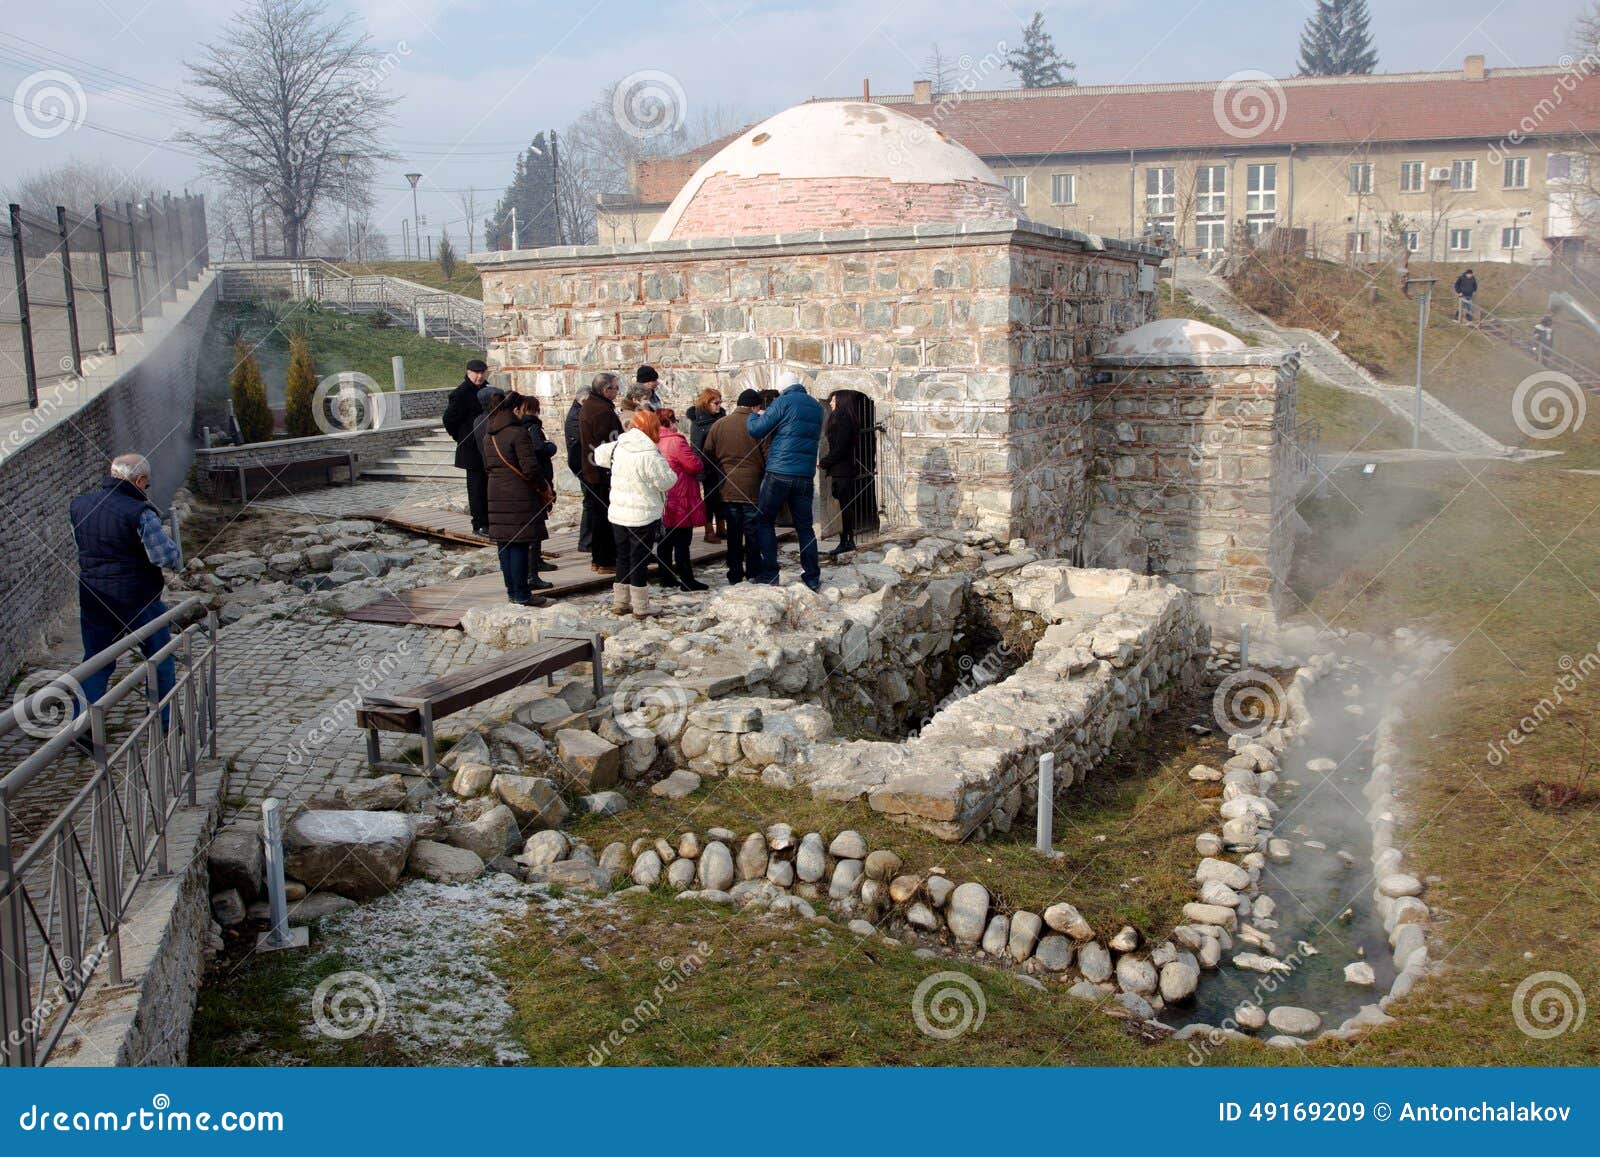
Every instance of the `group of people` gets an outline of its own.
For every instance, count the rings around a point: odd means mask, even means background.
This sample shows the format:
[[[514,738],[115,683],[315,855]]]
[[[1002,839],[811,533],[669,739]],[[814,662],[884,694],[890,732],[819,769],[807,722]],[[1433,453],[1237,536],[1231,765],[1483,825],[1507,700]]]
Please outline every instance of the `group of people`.
[[[807,393],[797,374],[788,373],[775,391],[743,390],[728,411],[719,390],[703,389],[683,415],[661,403],[659,373],[644,364],[625,391],[616,373],[599,372],[572,402],[563,426],[567,467],[580,483],[583,498],[578,547],[589,552],[593,572],[613,577],[613,610],[641,617],[652,615],[651,583],[689,592],[708,589],[694,575],[691,548],[695,530],[703,527],[707,543],[725,544],[728,582],[779,583],[778,526],[791,524],[798,538],[802,581],[813,590],[820,588],[820,562],[813,515],[814,480],[824,435],[829,449],[819,460],[841,509],[841,534],[832,558],[856,549],[855,534],[872,491],[871,473],[859,454],[862,419],[855,394],[835,393],[826,408]],[[543,434],[537,399],[488,386],[484,362],[474,360],[448,402],[443,423],[457,443],[456,464],[466,469],[472,527],[496,543],[509,599],[525,605],[545,605],[539,570],[552,568],[541,553],[554,497],[553,461],[558,447]]]

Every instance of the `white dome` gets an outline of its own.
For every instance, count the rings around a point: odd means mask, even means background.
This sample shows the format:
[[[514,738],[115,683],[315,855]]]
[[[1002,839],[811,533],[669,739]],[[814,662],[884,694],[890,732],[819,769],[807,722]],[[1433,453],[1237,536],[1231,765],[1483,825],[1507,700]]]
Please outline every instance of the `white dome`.
[[[1103,352],[1109,356],[1163,356],[1240,351],[1248,348],[1240,339],[1214,326],[1192,319],[1171,318],[1149,322],[1114,338]]]
[[[703,164],[677,195],[651,234],[650,241],[697,236],[732,236],[814,229],[1024,216],[998,176],[972,152],[929,124],[887,106],[862,102],[820,101],[794,106],[749,129]]]

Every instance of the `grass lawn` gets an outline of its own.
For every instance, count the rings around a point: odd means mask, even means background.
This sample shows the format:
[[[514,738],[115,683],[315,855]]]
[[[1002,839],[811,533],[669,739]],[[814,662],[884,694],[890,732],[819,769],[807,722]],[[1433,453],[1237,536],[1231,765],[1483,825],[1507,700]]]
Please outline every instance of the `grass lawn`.
[[[482,298],[482,284],[476,267],[458,258],[453,277],[446,278],[438,261],[394,261],[363,263],[338,263],[339,268],[353,274],[380,274],[412,281],[424,285],[478,299]]]

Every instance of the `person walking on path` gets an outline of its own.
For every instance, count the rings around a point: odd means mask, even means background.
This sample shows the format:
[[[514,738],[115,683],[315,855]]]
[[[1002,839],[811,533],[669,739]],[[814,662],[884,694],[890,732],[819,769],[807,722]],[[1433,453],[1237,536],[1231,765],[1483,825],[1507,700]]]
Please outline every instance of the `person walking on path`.
[[[163,570],[182,566],[181,549],[162,526],[160,513],[148,497],[151,469],[148,460],[139,454],[121,454],[111,461],[107,475],[96,490],[73,499],[68,510],[78,555],[80,625],[85,661],[165,613]],[[95,703],[106,693],[114,668],[111,663],[88,675],[81,684],[80,706]],[[157,664],[157,691],[164,702],[175,684],[175,662],[170,655]],[[153,632],[140,645],[147,658],[161,651],[172,639],[166,627]],[[93,750],[87,734],[78,739],[79,747]],[[168,708],[161,709],[164,727],[169,721]]]
[[[738,395],[736,408],[715,422],[706,437],[703,452],[720,479],[719,493],[726,524],[726,566],[729,585],[734,585],[758,577],[760,556],[755,531],[761,484],[765,471],[767,444],[750,436],[747,423],[761,402],[760,392],[747,388]]]
[[[1460,274],[1454,283],[1453,288],[1458,298],[1458,306],[1456,320],[1471,323],[1474,319],[1474,298],[1478,288],[1478,283],[1473,270],[1469,267]]]
[[[487,526],[487,481],[480,439],[474,436],[483,413],[477,394],[485,384],[488,366],[481,359],[468,361],[463,381],[450,392],[442,418],[443,426],[456,443],[454,465],[466,471],[469,515],[474,534],[484,534]]]
[[[1547,365],[1550,355],[1553,351],[1553,317],[1552,313],[1545,313],[1533,329],[1533,353],[1541,365]]]
[[[641,411],[635,414],[633,425],[616,441],[604,443],[596,449],[597,462],[611,473],[609,519],[615,540],[616,580],[613,586],[613,611],[643,618],[654,614],[646,579],[655,541],[660,531],[667,495],[679,479],[657,447],[661,424],[655,412]]]
[[[714,388],[703,389],[686,414],[690,425],[689,440],[696,453],[701,455],[705,468],[701,476],[702,494],[706,512],[705,542],[714,545],[721,543],[726,535],[726,523],[720,494],[721,479],[714,463],[705,456],[704,447],[706,438],[711,428],[724,414],[722,394]]]
[[[705,468],[703,460],[679,430],[675,411],[665,407],[655,413],[661,425],[657,448],[674,471],[677,479],[667,496],[663,513],[663,533],[656,552],[658,571],[663,584],[687,591],[704,591],[707,585],[694,579],[691,550],[694,528],[707,524],[700,479]]]
[[[510,602],[527,606],[548,606],[549,600],[533,593],[537,589],[547,589],[553,584],[538,578],[533,563],[546,536],[546,520],[554,495],[541,464],[554,455],[556,447],[542,438],[537,444],[521,419],[522,403],[519,395],[511,394],[497,400],[486,421],[485,458],[488,476],[489,536],[496,544],[498,559]]]
[[[829,397],[829,412],[822,428],[829,447],[819,463],[828,476],[832,494],[840,507],[840,539],[829,557],[836,563],[843,554],[856,550],[855,532],[861,521],[861,509],[871,485],[872,474],[858,459],[857,448],[861,425],[857,395],[847,391],[837,391]]]
[[[596,451],[619,436],[623,429],[614,405],[618,390],[618,379],[614,373],[600,372],[592,379],[589,395],[583,400],[579,413],[579,438],[580,468],[585,510],[591,529],[591,568],[598,574],[616,574],[615,540],[611,533],[608,510],[610,498],[611,472],[597,462]]]
[[[747,419],[747,432],[756,439],[772,436],[758,502],[757,531],[762,569],[756,581],[777,586],[779,577],[775,524],[784,505],[789,506],[800,549],[803,582],[814,591],[820,589],[820,570],[813,518],[813,501],[817,455],[823,420],[823,406],[808,395],[797,374],[789,371],[781,378],[779,396],[766,410]]]

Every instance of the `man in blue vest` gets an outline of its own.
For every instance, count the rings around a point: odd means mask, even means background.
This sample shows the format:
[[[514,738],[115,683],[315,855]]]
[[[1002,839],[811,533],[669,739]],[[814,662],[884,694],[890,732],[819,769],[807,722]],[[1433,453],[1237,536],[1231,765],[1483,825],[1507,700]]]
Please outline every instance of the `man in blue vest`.
[[[70,517],[79,558],[80,621],[85,660],[167,611],[161,597],[164,585],[162,569],[181,566],[181,550],[163,528],[157,508],[149,501],[150,465],[141,454],[116,456],[98,490],[75,498],[70,505]],[[84,702],[92,704],[105,694],[112,674],[111,664],[86,677],[82,686]],[[159,694],[165,699],[175,682],[175,664],[170,655],[157,665]],[[170,630],[163,628],[151,634],[140,647],[148,658],[170,642]]]
[[[786,503],[791,513],[799,543],[803,582],[813,591],[820,588],[820,569],[813,517],[813,501],[820,436],[824,417],[822,404],[808,395],[797,374],[786,371],[779,383],[780,394],[765,410],[747,418],[748,436],[759,441],[771,434],[757,508],[755,534],[761,569],[752,580],[775,586],[780,581],[776,539],[776,522]]]

